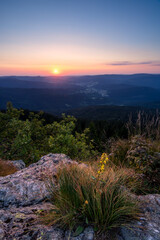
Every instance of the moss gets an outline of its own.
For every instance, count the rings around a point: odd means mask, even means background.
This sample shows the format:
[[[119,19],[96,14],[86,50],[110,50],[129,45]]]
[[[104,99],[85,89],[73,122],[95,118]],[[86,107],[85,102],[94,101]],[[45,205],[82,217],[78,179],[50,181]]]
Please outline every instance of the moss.
[[[26,218],[25,214],[21,213],[17,213],[15,216],[16,219],[26,219]]]

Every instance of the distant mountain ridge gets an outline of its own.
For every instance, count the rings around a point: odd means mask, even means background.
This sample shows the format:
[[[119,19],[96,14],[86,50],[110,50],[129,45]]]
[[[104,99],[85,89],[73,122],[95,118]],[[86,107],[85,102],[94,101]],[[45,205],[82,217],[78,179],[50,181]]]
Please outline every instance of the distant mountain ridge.
[[[42,110],[51,113],[58,114],[69,111],[73,109],[81,108],[89,106],[115,105],[120,106],[140,106],[145,107],[150,106],[150,108],[158,106],[159,109],[160,105],[160,74],[144,74],[122,75],[111,74],[113,75],[102,75],[70,76],[0,76],[0,110],[6,106],[6,102],[11,101],[16,108],[27,108],[31,110]]]
[[[0,87],[3,87],[1,84],[3,84],[8,81],[10,83],[18,80],[22,81],[33,82],[38,82],[38,83],[42,82],[54,84],[58,84],[58,85],[62,83],[65,84],[87,84],[90,82],[97,82],[97,80],[99,85],[103,84],[107,85],[114,84],[125,84],[150,87],[156,88],[160,88],[160,74],[147,74],[143,73],[141,74],[132,74],[128,75],[118,74],[114,74],[94,75],[74,76],[0,76],[0,81]],[[11,87],[14,87],[13,83]],[[9,87],[9,85],[5,86],[6,87]]]

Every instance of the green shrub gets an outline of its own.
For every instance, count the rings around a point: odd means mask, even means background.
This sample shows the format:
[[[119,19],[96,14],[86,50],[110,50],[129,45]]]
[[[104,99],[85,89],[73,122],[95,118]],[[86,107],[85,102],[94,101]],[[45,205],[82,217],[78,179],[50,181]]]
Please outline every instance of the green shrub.
[[[86,159],[95,154],[93,150],[92,141],[88,139],[88,129],[86,129],[81,133],[75,132],[75,126],[76,120],[74,117],[68,116],[63,115],[63,119],[59,122],[54,121],[53,123],[49,124],[44,124],[44,121],[41,117],[41,112],[37,114],[30,112],[27,120],[20,120],[23,115],[23,110],[19,110],[13,107],[11,103],[7,103],[7,112],[0,112],[0,157],[3,159],[18,159],[20,158],[24,160],[26,164],[29,164],[37,161],[42,156],[50,152],[55,153],[62,153],[66,154],[72,158],[81,159]]]
[[[49,143],[50,151],[53,153],[62,153],[66,154],[72,158],[77,159],[86,159],[88,158],[95,153],[93,150],[92,142],[89,142],[88,139],[87,135],[88,133],[88,129],[85,129],[83,133],[81,133],[75,132],[75,124],[76,120],[74,117],[62,115],[63,116],[63,120],[59,122],[54,122],[50,127],[50,132],[51,136],[49,138]]]
[[[48,189],[50,193],[51,201],[53,202],[54,206],[53,210],[43,217],[43,219],[46,223],[53,224],[57,224],[64,227],[76,228],[79,226],[92,225],[100,232],[106,231],[110,229],[115,228],[128,223],[130,220],[136,216],[138,212],[136,203],[131,197],[127,190],[122,186],[126,180],[123,178],[122,174],[116,174],[113,170],[109,169],[109,171],[105,172],[101,175],[97,174],[91,167],[84,167],[76,165],[70,165],[72,166],[65,167],[59,170],[57,174],[57,187],[56,189],[52,179],[48,180]]]
[[[114,164],[119,166],[120,165],[124,166],[128,165],[128,161],[127,163],[126,158],[127,152],[129,148],[129,144],[128,140],[120,139],[116,140],[118,141],[114,141],[111,145],[111,147],[110,152],[111,150],[110,159]]]
[[[144,194],[149,193],[159,193],[160,191],[160,154],[158,153],[159,149],[159,140],[153,140],[141,135],[134,135],[136,136],[131,136],[129,140],[121,140],[121,139],[114,142],[113,143],[111,147],[111,153],[109,157],[111,161],[111,163],[115,164],[117,166],[123,166],[134,169],[137,174],[138,176],[139,174],[139,181],[141,184],[140,183],[137,194],[138,193]]]
[[[4,159],[18,159],[20,158],[24,160],[26,164],[28,164],[37,161],[41,155],[45,153],[45,135],[46,133],[45,128],[43,125],[43,120],[40,120],[40,114],[30,113],[29,119],[24,121],[20,120],[20,117],[23,116],[23,110],[18,110],[14,108],[9,102],[7,105],[7,109],[6,113],[0,112],[0,125],[4,127],[0,129],[0,143],[1,141],[0,150],[0,157]]]
[[[142,174],[146,193],[151,192],[159,193],[160,191],[160,154],[156,152],[155,151],[155,142],[145,138],[145,137],[139,135],[133,136],[130,141],[130,146],[128,151],[126,157],[130,166],[131,167],[135,169],[138,173]]]

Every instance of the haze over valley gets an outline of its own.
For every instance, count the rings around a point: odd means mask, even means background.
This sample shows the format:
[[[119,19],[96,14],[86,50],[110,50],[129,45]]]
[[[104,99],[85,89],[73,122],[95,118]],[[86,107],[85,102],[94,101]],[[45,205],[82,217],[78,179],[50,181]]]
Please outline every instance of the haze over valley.
[[[16,108],[21,108],[33,110],[42,110],[56,115],[60,115],[63,112],[75,113],[75,109],[82,109],[91,106],[95,108],[95,106],[133,106],[155,108],[160,108],[160,74],[134,74],[132,75],[98,75],[76,76],[51,76],[47,77],[43,76],[8,76],[0,77],[0,108],[5,110],[7,101],[11,101]]]

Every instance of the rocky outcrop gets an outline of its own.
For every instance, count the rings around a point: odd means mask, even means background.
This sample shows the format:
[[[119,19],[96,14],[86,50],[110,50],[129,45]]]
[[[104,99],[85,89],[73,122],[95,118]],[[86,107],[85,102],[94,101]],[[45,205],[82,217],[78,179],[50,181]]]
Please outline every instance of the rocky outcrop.
[[[9,161],[19,170],[24,169],[26,166],[23,160],[15,160],[13,161]]]
[[[24,169],[20,170],[13,174],[5,177],[0,177],[0,240],[32,240],[67,240],[69,235],[70,235],[68,231],[64,231],[54,226],[46,226],[38,221],[38,214],[42,211],[47,211],[54,206],[48,202],[46,202],[48,193],[45,182],[46,176],[50,175],[54,176],[57,170],[61,165],[65,165],[73,163],[77,163],[73,161],[64,154],[49,154],[44,156],[36,163],[32,164],[28,167]],[[77,237],[72,237],[72,233],[70,240],[93,240],[94,233],[92,228],[87,228]]]
[[[43,201],[47,196],[47,191],[46,186],[44,180],[45,176],[50,174],[54,175],[61,164],[69,164],[73,162],[73,161],[69,159],[66,155],[62,154],[49,154],[39,159],[41,160],[36,163],[32,164],[28,167],[17,172],[11,175],[9,175],[5,177],[0,177],[0,208],[8,207],[12,205],[17,206],[25,206],[33,204],[36,204]]]
[[[20,207],[16,208],[18,207],[13,206],[6,209],[1,209],[0,212],[0,240],[68,240],[69,232],[58,228],[55,226],[47,226],[43,224],[39,221],[38,216],[42,211],[46,211],[52,208],[52,204],[48,203],[39,203],[41,204],[30,205],[32,206]],[[70,240],[93,240],[94,233],[92,228],[86,228],[83,233],[82,233],[77,237],[71,237]]]
[[[119,240],[160,240],[160,196],[159,194],[155,194],[153,195],[139,196],[137,197],[140,202],[141,211],[142,213],[139,220],[135,221],[131,224],[130,228],[122,227],[119,232],[118,239]]]
[[[70,240],[93,240],[95,235],[92,227],[86,228],[83,233],[76,237],[74,237],[67,231],[60,229],[55,226],[46,226],[39,221],[38,216],[41,212],[48,211],[53,207],[52,204],[47,201],[48,192],[44,180],[49,175],[54,176],[61,164],[65,165],[74,163],[76,163],[63,154],[48,154],[40,159],[37,163],[32,164],[28,167],[18,171],[11,175],[4,177],[0,177],[0,240],[68,240],[70,235]],[[115,239],[120,240],[160,240],[160,232],[159,228],[160,224],[160,195],[156,195],[137,196],[141,204],[142,215],[138,221],[134,221],[129,228],[123,227],[119,229]],[[99,237],[95,239],[101,240],[101,238]]]

